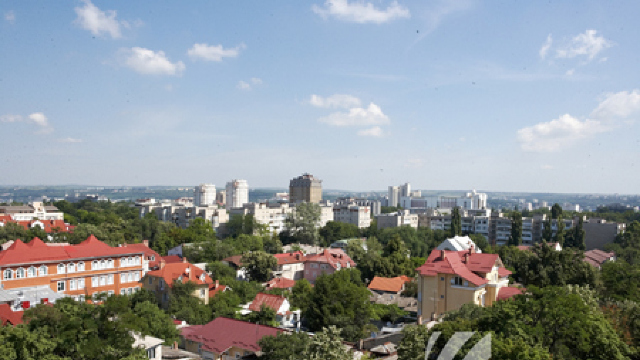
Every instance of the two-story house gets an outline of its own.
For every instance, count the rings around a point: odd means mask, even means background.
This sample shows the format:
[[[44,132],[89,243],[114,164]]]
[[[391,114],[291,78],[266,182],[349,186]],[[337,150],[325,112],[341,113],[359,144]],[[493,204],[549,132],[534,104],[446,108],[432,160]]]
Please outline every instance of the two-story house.
[[[504,267],[500,258],[497,254],[476,253],[468,251],[457,251],[433,250],[424,265],[416,269],[418,276],[418,312],[419,324],[424,320],[431,320],[439,318],[445,312],[458,309],[464,304],[471,303],[481,306],[491,306],[496,300],[506,298],[521,292],[517,289],[508,287],[508,276],[512,273]]]
[[[186,258],[183,258],[183,262],[177,263],[166,263],[161,260],[158,270],[149,271],[141,281],[142,285],[145,289],[155,293],[157,299],[164,308],[168,308],[170,299],[171,291],[175,281],[179,281],[183,283],[192,282],[197,287],[192,295],[202,300],[207,305],[210,297],[209,294],[210,289],[214,283],[206,272],[193,264],[188,263]]]
[[[304,276],[304,263],[306,259],[305,255],[300,251],[296,251],[291,253],[275,254],[274,256],[277,260],[277,266],[276,271],[273,272],[275,276],[284,278],[292,280],[301,280]]]
[[[292,310],[288,299],[283,296],[262,293],[258,293],[253,301],[243,306],[243,309],[239,312],[244,315],[254,312],[259,312],[263,306],[273,309],[276,313],[276,319],[279,327],[288,328],[300,328],[301,310]]]
[[[304,264],[304,278],[314,285],[316,278],[322,274],[331,274],[344,268],[356,267],[356,263],[341,249],[324,249],[321,253],[313,255],[308,255]]]

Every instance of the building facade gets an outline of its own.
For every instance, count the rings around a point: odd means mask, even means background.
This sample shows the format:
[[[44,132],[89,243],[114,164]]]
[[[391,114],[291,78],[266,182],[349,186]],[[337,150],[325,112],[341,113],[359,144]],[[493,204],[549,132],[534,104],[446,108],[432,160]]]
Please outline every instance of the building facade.
[[[377,227],[379,230],[390,227],[394,227],[409,226],[417,229],[418,225],[418,214],[412,214],[407,210],[401,210],[395,213],[381,214],[375,217],[377,222]]]
[[[305,173],[305,174],[291,180],[289,187],[289,201],[294,204],[301,202],[319,203],[322,199],[322,180],[319,179],[310,174]]]
[[[16,205],[0,206],[0,215],[10,215],[13,220],[18,221],[49,220],[64,220],[64,214],[54,206],[50,205],[45,205],[41,202],[34,202],[27,205]]]
[[[355,204],[345,204],[343,205],[335,205],[333,208],[333,221],[352,224],[358,226],[358,228],[366,228],[370,226],[371,222],[371,216],[370,207],[366,206],[362,206]]]
[[[232,208],[241,207],[245,204],[249,202],[249,191],[248,184],[246,180],[238,179],[234,179],[226,184],[226,206],[227,210]]]
[[[208,206],[216,204],[216,188],[214,184],[201,184],[195,187],[193,204],[196,206]]]

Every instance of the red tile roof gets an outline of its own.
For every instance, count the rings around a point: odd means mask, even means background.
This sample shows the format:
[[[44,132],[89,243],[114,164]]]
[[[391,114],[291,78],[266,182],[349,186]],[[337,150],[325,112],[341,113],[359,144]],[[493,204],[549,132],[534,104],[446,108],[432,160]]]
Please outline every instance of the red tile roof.
[[[234,256],[228,257],[222,260],[231,264],[233,264],[237,267],[242,267],[243,265],[241,261],[242,257],[242,255],[236,255]]]
[[[172,286],[173,282],[180,279],[183,282],[192,282],[198,285],[208,284],[209,285],[213,284],[212,279],[201,269],[189,263],[179,262],[181,263],[174,263],[166,264],[163,268],[148,272],[146,276],[162,277],[168,286]]]
[[[162,260],[164,260],[166,264],[173,263],[179,263],[183,262],[182,258],[180,256],[176,255],[169,255],[171,256],[166,256],[162,257]]]
[[[380,277],[375,276],[368,286],[369,290],[375,290],[389,292],[397,293],[402,290],[403,285],[407,282],[412,281],[408,276],[401,276],[392,278]]]
[[[67,224],[62,220],[32,220],[16,221],[11,218],[11,216],[0,216],[0,223],[15,223],[21,226],[26,230],[35,226],[41,226],[43,230],[47,233],[58,232],[72,232],[75,227],[71,225]]]
[[[522,294],[525,289],[505,286],[499,289],[498,292],[496,300],[503,300],[511,298],[514,296]]]
[[[17,325],[23,323],[23,311],[16,311],[14,312],[9,304],[0,304],[0,318],[2,326],[11,325]]]
[[[255,324],[238,320],[221,317],[219,317],[205,325],[190,326],[180,329],[181,334],[184,338],[201,344],[203,350],[220,354],[232,347],[236,347],[253,352],[261,351],[258,343],[261,338],[265,336],[275,336],[284,330],[268,326]]]
[[[269,288],[276,288],[287,289],[291,288],[297,283],[293,280],[285,278],[282,278],[278,277],[280,278],[275,278],[266,283],[266,287]]]
[[[598,249],[594,249],[585,252],[584,255],[585,256],[584,261],[585,261],[593,266],[598,268],[602,266],[605,262],[609,260],[610,258],[615,256],[615,252],[606,252]]]
[[[278,312],[280,308],[286,299],[285,297],[281,296],[262,293],[258,293],[255,298],[251,303],[248,309],[252,311],[260,311],[263,305],[268,307]]]
[[[497,254],[471,253],[467,251],[455,251],[433,250],[424,265],[416,269],[421,275],[430,276],[436,276],[439,274],[454,274],[461,277],[477,286],[488,283],[488,280],[475,273],[485,274],[490,272],[495,265],[502,267],[501,260]],[[501,274],[507,274],[508,270],[504,269]],[[443,260],[442,256],[443,252],[445,256]]]
[[[209,286],[209,297],[211,298],[215,297],[215,295],[221,292],[224,292],[227,287],[226,285],[220,285],[218,281],[217,279],[214,283]]]
[[[290,264],[295,263],[302,263],[304,262],[306,258],[304,254],[301,251],[297,251],[292,253],[274,254],[274,258],[275,256],[278,262],[278,265]]]
[[[335,269],[337,269],[339,263],[341,268],[348,268],[347,263],[351,267],[355,267],[356,263],[341,249],[325,249],[321,254],[310,255],[306,257],[305,263],[311,262],[320,263],[324,263],[329,265]]]
[[[142,251],[126,247],[112,247],[100,241],[91,234],[86,240],[77,245],[59,246],[49,246],[38,238],[35,238],[27,244],[18,239],[10,247],[5,250],[0,252],[0,266],[5,265],[11,265],[37,263],[66,261],[76,259],[128,255],[141,255]]]

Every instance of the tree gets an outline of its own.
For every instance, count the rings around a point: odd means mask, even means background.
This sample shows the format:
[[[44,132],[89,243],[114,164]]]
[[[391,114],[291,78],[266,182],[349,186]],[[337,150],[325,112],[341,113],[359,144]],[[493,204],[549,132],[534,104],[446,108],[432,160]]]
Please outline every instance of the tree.
[[[254,323],[262,325],[266,325],[276,327],[277,325],[276,316],[277,316],[276,312],[273,308],[266,306],[268,305],[263,304],[259,311],[253,311],[243,317],[245,320]]]
[[[211,311],[198,297],[194,296],[197,288],[194,282],[187,282],[183,283],[179,281],[174,281],[172,286],[168,312],[173,315],[178,319],[183,320],[190,324],[197,325],[206,324],[212,320],[212,315]]]
[[[609,261],[604,263],[601,268],[601,275],[603,284],[602,297],[618,301],[630,300],[631,301],[640,302],[640,265],[631,265],[621,258],[614,262]]]
[[[329,221],[324,227],[320,228],[319,233],[323,240],[323,245],[328,246],[334,242],[339,240],[360,237],[360,230],[356,225],[347,223],[333,221]]]
[[[490,245],[487,239],[484,235],[475,233],[476,234],[470,234],[468,235],[469,237],[476,245],[481,251],[486,253]]]
[[[557,203],[556,203],[552,206],[551,213],[552,219],[559,219],[562,215],[562,207]]]
[[[278,236],[275,232],[274,233],[270,235],[266,235],[262,237],[262,241],[263,243],[264,249],[267,253],[274,254],[278,254],[283,252],[282,242],[281,241]]]
[[[310,343],[310,336],[304,332],[299,332],[287,333],[283,332],[273,336],[265,336],[258,342],[262,352],[261,360],[307,360],[307,353]]]
[[[544,242],[550,243],[552,240],[552,219],[548,217],[544,224],[543,232],[542,237]]]
[[[241,261],[246,268],[249,279],[253,281],[264,282],[268,281],[271,277],[272,270],[277,266],[277,259],[273,256],[263,251],[257,251],[248,253],[243,256]]]
[[[583,219],[584,218],[580,217],[576,226],[570,231],[566,235],[564,247],[570,247],[575,248],[581,250],[586,250],[585,238],[586,234],[583,228]]]
[[[511,216],[511,233],[508,244],[510,245],[517,246],[522,245],[522,215],[518,211],[514,211]]]
[[[318,204],[304,202],[296,205],[294,212],[290,213],[285,222],[285,231],[286,235],[298,243],[316,245],[319,243],[319,239],[318,225],[320,221],[321,209]]]
[[[209,274],[212,280],[217,280],[221,279],[225,277],[235,277],[236,271],[231,267],[219,261],[215,261],[207,264],[206,266],[206,270]]]
[[[452,212],[451,219],[450,237],[458,236],[461,235],[461,218],[460,214],[459,209],[458,207],[455,207]]]
[[[144,334],[153,336],[165,340],[165,344],[170,345],[179,339],[179,333],[174,324],[172,318],[158,307],[155,303],[149,302],[143,302],[135,305],[132,310],[132,314],[136,316],[136,320],[131,323],[131,327]]]
[[[368,324],[372,313],[369,300],[370,292],[361,282],[361,275],[357,269],[344,269],[329,275],[324,274],[317,277],[309,306],[305,312],[305,316],[312,331],[319,331],[324,328],[333,325],[342,329],[346,340],[351,341],[359,339],[363,334],[364,325]]]
[[[556,221],[557,221],[557,227],[555,239],[555,242],[559,243],[561,247],[562,246],[564,245],[564,228],[565,228],[563,219],[561,213],[560,214]]]
[[[292,289],[292,293],[290,298],[291,306],[298,308],[304,311],[308,308],[310,303],[313,290],[310,283],[305,279],[300,280],[296,282]]]
[[[353,358],[346,346],[342,343],[341,330],[334,326],[330,326],[317,333],[312,337],[307,351],[306,358],[312,360],[352,360]]]

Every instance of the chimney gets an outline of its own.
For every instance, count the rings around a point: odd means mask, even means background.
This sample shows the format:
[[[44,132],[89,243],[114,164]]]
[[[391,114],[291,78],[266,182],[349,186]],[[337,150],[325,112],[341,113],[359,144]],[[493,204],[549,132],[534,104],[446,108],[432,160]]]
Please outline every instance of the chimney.
[[[474,250],[474,246],[472,244],[469,248],[469,249],[468,253],[471,254],[475,252]]]
[[[463,262],[466,264],[468,264],[468,260],[470,255],[470,253],[466,253],[464,254],[464,258]]]
[[[160,269],[163,269],[165,266],[165,260],[163,259],[161,259],[160,264]]]
[[[143,240],[143,243],[148,249],[149,245],[149,240]]]
[[[216,280],[215,283],[214,289],[217,289],[219,286],[219,280]]]
[[[446,255],[445,250],[441,250],[441,252],[440,256],[441,260],[445,260],[446,259]]]

